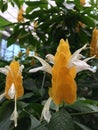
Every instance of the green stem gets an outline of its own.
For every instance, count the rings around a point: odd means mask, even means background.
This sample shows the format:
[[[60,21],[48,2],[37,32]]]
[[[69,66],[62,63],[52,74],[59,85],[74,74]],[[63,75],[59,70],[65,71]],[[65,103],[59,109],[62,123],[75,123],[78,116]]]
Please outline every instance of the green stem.
[[[43,89],[43,88],[45,81],[46,72],[44,72],[44,76],[43,77],[41,89]]]

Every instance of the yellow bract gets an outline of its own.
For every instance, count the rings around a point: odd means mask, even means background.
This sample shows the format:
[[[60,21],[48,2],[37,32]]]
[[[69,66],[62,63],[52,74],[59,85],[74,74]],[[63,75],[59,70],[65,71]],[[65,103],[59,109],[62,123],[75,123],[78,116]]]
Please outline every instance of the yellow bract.
[[[85,0],[80,0],[81,5],[84,5],[85,4]]]
[[[59,46],[58,46],[56,54],[55,53],[54,64],[52,70],[52,87],[50,91],[49,89],[50,96],[52,96],[54,102],[58,105],[62,103],[63,102],[70,104],[74,102],[76,99],[76,93],[77,89],[75,80],[74,79],[76,75],[76,71],[75,67],[69,68],[68,69],[68,64],[71,57],[71,53],[69,48],[69,44],[67,40],[66,39],[66,43],[62,38],[60,41],[60,42]]]
[[[28,47],[26,50],[26,56],[29,56],[30,50]]]
[[[18,22],[23,22],[24,21],[24,17],[23,16],[24,10],[21,8],[23,7],[21,7],[18,13],[18,14],[17,18]]]
[[[98,58],[98,29],[95,28],[93,31],[92,36],[90,47],[90,56],[92,56],[96,55],[96,58]]]
[[[24,92],[24,90],[22,84],[22,75],[20,71],[20,67],[19,62],[15,61],[12,61],[10,65],[10,69],[6,77],[6,85],[5,90],[6,96],[9,100],[10,99],[10,95],[9,97],[8,92],[10,88],[12,85],[13,83],[15,87],[15,93],[16,91],[15,96],[16,94],[16,99],[22,96],[23,96]]]

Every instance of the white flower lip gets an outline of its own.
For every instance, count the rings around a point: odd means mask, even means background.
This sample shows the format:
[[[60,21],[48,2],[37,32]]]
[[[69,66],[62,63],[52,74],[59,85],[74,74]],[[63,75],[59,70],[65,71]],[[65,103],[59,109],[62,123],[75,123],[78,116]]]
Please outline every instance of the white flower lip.
[[[71,68],[69,67],[75,66],[76,68],[77,73],[84,70],[89,70],[93,72],[94,74],[96,71],[95,66],[94,68],[88,64],[86,62],[90,60],[91,59],[95,58],[95,56],[87,58],[86,58],[83,60],[80,59],[85,57],[79,53],[86,48],[87,44],[86,43],[83,47],[75,51],[71,57],[71,59],[70,59],[68,67]]]
[[[47,72],[51,74],[51,68],[52,68],[46,61],[41,58],[37,56],[33,56],[40,61],[42,65],[41,67],[33,68],[35,69],[30,69],[29,72],[32,73],[36,72],[40,70]]]
[[[49,110],[51,101],[53,100],[51,99],[53,98],[49,97],[44,106],[43,111],[42,109],[41,120],[44,116],[44,118],[49,124],[51,118],[51,114]]]
[[[14,99],[16,92],[15,87],[13,82],[12,84],[9,90],[8,89],[8,94],[10,98],[10,99]]]

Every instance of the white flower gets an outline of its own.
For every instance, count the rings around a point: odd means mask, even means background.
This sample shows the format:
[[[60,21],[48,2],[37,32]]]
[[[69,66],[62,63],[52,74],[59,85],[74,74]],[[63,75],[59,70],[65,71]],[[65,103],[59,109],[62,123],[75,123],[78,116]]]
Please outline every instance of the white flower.
[[[41,58],[37,56],[33,56],[40,61],[42,65],[43,66],[39,67],[29,70],[30,73],[32,73],[36,72],[40,70],[47,72],[51,74],[51,68],[52,68],[46,61]]]
[[[18,62],[14,60],[14,61],[11,62],[10,66],[7,66],[0,68],[0,72],[6,75],[5,91],[4,93],[0,95],[0,99],[1,101],[3,97],[6,96],[6,98],[10,100],[10,99],[14,99],[15,101],[14,110],[11,116],[11,120],[15,121],[14,122],[15,128],[17,125],[17,120],[18,116],[17,107],[17,103],[16,105],[17,98],[21,97],[23,95],[24,91],[22,84],[22,73],[24,66],[22,65],[20,66],[19,62]]]
[[[10,120],[13,120],[14,122],[15,127],[17,127],[17,121],[18,115],[17,108],[16,99],[16,95],[15,97],[15,101],[14,110],[10,118]]]
[[[51,101],[53,100],[51,99],[53,98],[49,97],[44,106],[44,107],[42,111],[41,118],[42,121],[43,116],[45,120],[49,123],[49,122],[51,118],[51,114],[49,110]]]
[[[93,72],[96,72],[96,68],[95,66],[93,67],[88,64],[87,65],[87,61],[89,61],[89,60],[94,58],[95,56],[87,58],[86,58],[82,55],[79,53],[86,48],[87,44],[86,43],[83,47],[77,50],[73,53],[74,54],[70,56],[68,60],[68,65],[65,67],[69,68],[74,67],[72,66],[76,67],[76,73],[77,73],[84,70],[89,70]],[[35,56],[34,57],[40,61],[42,65],[43,66],[39,67],[29,70],[29,72],[36,72],[40,70],[47,72],[51,74],[52,74],[52,69],[50,68],[52,68],[46,61],[39,57]],[[44,118],[48,123],[50,121],[51,115],[50,111],[49,110],[50,104],[52,100],[52,98],[49,98],[46,102],[42,111],[41,120],[43,116]],[[49,55],[46,55],[47,60],[54,65],[55,64],[54,60],[55,58],[56,57],[51,54],[47,54]],[[69,47],[68,45],[67,51],[69,51],[70,53]],[[62,52],[66,55],[67,55],[66,52]],[[58,49],[60,49],[64,51],[64,49],[60,48]],[[64,44],[66,44],[65,42]]]
[[[88,64],[87,65],[87,60],[88,62],[91,58],[92,59],[96,57],[94,56],[84,59],[85,57],[79,53],[86,48],[87,44],[86,43],[83,47],[75,51],[72,55],[70,59],[68,64],[68,68],[75,66],[76,67],[76,71],[77,73],[84,70],[89,70],[93,72],[94,73],[95,73],[97,68],[95,66],[93,67]],[[47,56],[46,54],[46,57],[50,63],[54,64],[54,56],[52,54],[48,54]],[[84,58],[83,59],[83,60],[80,59]]]
[[[95,67],[93,67],[88,64],[87,65],[87,61],[89,61],[91,59],[95,58],[95,56],[87,58],[83,60],[80,59],[85,57],[79,53],[86,48],[87,44],[86,43],[83,47],[74,52],[72,56],[71,57],[70,61],[69,62],[68,68],[73,67],[71,66],[76,66],[76,69],[77,73],[84,70],[89,70],[93,72],[93,73],[97,71],[96,70]]]
[[[8,89],[8,94],[10,98],[10,99],[14,99],[16,92],[15,87],[13,82],[12,84],[9,90]]]

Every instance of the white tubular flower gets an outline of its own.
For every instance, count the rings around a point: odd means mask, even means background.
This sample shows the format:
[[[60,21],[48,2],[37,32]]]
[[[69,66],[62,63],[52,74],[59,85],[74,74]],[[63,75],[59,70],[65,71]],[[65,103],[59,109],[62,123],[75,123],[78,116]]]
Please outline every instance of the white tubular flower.
[[[17,120],[18,116],[17,107],[16,100],[17,102],[16,97],[15,95],[15,103],[14,110],[10,118],[10,120],[13,120],[14,122],[14,126],[17,127]]]
[[[53,100],[51,99],[53,98],[49,97],[44,106],[44,107],[42,111],[41,118],[42,121],[43,116],[45,120],[49,123],[49,122],[51,118],[51,114],[49,110],[51,101]]]
[[[33,56],[40,61],[42,65],[43,66],[39,67],[29,70],[30,73],[32,73],[36,72],[40,70],[47,72],[51,74],[51,68],[52,68],[46,61],[41,58],[37,56]]]
[[[23,73],[22,72],[24,68],[24,65],[21,65],[19,69],[19,72]]]
[[[47,54],[46,57],[49,62],[53,64],[54,64],[54,55],[50,54]]]
[[[9,90],[8,89],[8,94],[10,98],[10,99],[14,99],[16,92],[15,87],[13,82],[12,84]]]
[[[88,60],[95,58],[95,56],[87,58],[83,60],[80,59],[85,57],[79,53],[86,48],[87,44],[86,43],[83,47],[74,52],[69,61],[68,68],[73,67],[71,66],[76,66],[76,69],[77,73],[84,70],[89,70],[93,72],[93,73],[96,72],[96,68],[91,66],[88,64],[87,63]]]
[[[5,66],[5,67],[0,68],[0,72],[6,75],[8,75],[6,74],[10,71],[10,67],[9,66]]]

